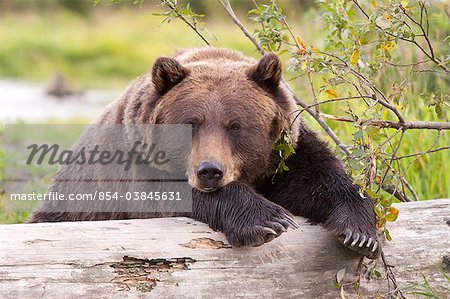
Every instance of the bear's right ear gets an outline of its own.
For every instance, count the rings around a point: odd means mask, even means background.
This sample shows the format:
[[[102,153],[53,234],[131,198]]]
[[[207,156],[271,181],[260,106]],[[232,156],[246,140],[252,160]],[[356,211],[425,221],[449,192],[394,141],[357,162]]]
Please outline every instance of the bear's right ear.
[[[155,62],[153,66],[152,73],[152,81],[157,92],[161,95],[165,93],[170,89],[183,80],[188,74],[188,70],[182,66],[179,62],[172,58],[166,57],[159,57]]]

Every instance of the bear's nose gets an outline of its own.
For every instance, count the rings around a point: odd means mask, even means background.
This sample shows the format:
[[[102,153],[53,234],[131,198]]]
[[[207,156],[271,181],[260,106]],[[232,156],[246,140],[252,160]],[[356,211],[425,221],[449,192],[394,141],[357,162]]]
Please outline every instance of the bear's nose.
[[[208,188],[212,188],[217,187],[217,183],[221,180],[223,176],[223,172],[221,164],[216,161],[210,160],[206,160],[208,161],[202,161],[199,165],[197,171],[197,175],[200,180],[201,180],[203,187]]]

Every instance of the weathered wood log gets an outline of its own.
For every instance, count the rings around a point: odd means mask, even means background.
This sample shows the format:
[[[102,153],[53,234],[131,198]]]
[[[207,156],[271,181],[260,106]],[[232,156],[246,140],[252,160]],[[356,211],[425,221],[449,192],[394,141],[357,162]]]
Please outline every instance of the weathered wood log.
[[[346,269],[345,277],[341,281],[346,298],[356,297],[358,292],[368,299],[380,294],[385,297],[389,290],[382,262],[378,259],[376,269],[381,273],[381,277],[367,280],[362,273],[358,289],[353,284],[366,267],[360,263],[362,258],[341,246],[333,235],[318,226],[311,226],[299,217],[300,229],[289,231],[273,241],[258,248],[231,248],[222,234],[211,230],[206,225],[187,218],[168,218],[136,220],[89,222],[0,225],[0,298],[154,298],[218,298],[241,297],[266,298],[339,298],[341,290],[336,285],[336,274],[342,269]],[[399,288],[404,288],[411,284],[423,282],[422,273],[443,298],[450,298],[449,283],[436,266],[447,267],[442,257],[450,255],[450,217],[450,199],[396,205],[400,212],[399,219],[388,227],[394,240],[383,244],[386,261],[391,265]],[[410,288],[402,291],[408,299],[417,295],[407,294],[414,290]]]

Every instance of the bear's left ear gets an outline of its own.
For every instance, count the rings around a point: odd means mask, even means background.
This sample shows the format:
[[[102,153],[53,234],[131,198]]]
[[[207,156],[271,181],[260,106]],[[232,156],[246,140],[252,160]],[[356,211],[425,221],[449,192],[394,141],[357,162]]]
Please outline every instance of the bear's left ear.
[[[250,68],[249,74],[250,78],[256,82],[259,86],[266,90],[270,92],[276,91],[279,86],[282,76],[282,66],[281,62],[276,54],[272,53],[266,53],[258,63],[258,64]]]
[[[168,57],[159,57],[155,62],[152,71],[152,81],[157,92],[162,95],[163,94],[180,82],[187,76],[188,70],[182,66],[179,62],[172,58]]]

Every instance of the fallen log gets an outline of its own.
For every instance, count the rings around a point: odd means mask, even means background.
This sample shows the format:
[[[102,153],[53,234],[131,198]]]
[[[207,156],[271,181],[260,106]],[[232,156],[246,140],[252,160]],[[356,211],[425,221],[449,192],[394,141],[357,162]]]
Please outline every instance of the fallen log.
[[[371,262],[342,247],[332,234],[317,226],[309,225],[303,218],[297,218],[301,228],[290,230],[268,244],[254,248],[231,248],[222,233],[211,231],[205,224],[186,218],[147,219],[112,221],[0,225],[0,298],[200,298],[218,298],[241,297],[266,298],[349,298],[361,296],[368,298],[380,296],[386,298],[400,289],[406,298],[420,297],[418,292],[426,287],[425,278],[434,292],[444,298],[450,298],[450,282],[445,275],[449,275],[450,237],[450,199],[397,204],[400,213],[397,221],[388,226],[393,240],[383,242],[383,248],[386,262],[391,273],[388,280],[382,260]]]

